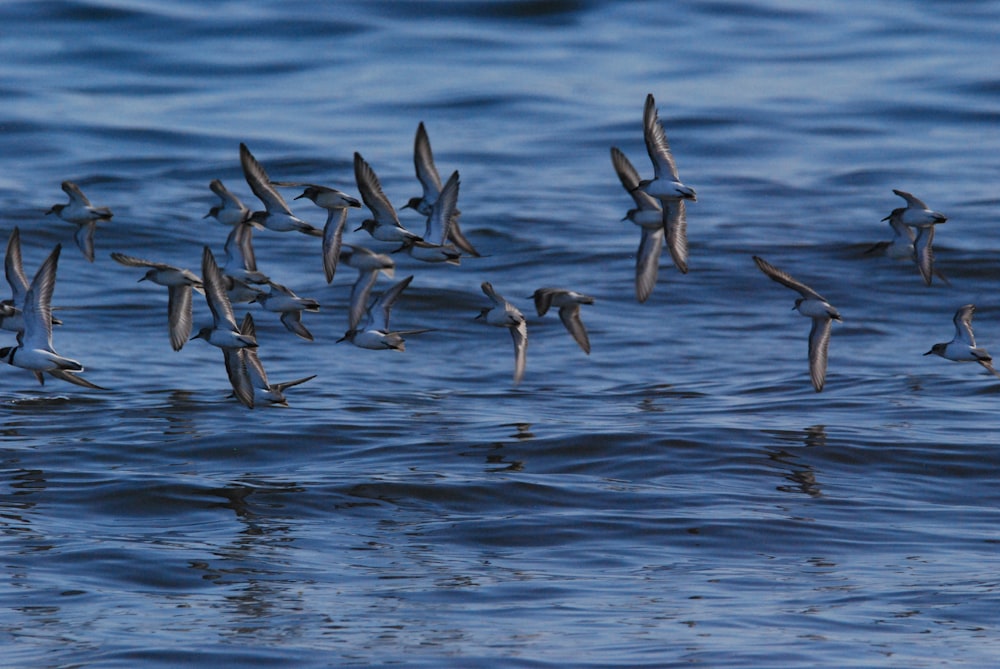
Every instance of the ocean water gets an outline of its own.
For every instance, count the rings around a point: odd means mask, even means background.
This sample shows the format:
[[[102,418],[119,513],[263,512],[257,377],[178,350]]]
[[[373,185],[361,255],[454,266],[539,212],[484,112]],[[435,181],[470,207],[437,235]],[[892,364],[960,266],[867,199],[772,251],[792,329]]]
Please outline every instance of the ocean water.
[[[29,277],[57,243],[64,245],[55,292],[57,351],[84,362],[96,392],[6,366],[0,369],[0,665],[12,667],[672,667],[986,667],[1000,657],[1000,494],[999,381],[980,367],[921,354],[952,336],[955,309],[975,302],[978,343],[1000,352],[999,3],[982,1],[540,2],[176,2],[79,0],[3,3],[0,48],[0,240],[19,226]],[[392,314],[395,327],[434,330],[408,339],[406,352],[366,351],[341,343],[353,271],[345,267],[326,285],[316,238],[263,231],[254,236],[260,269],[324,306],[303,319],[316,341],[296,339],[271,314],[254,307],[262,360],[272,381],[318,375],[288,392],[290,407],[247,410],[231,398],[219,351],[197,340],[174,353],[166,334],[166,292],[109,259],[112,250],[198,269],[204,244],[220,255],[228,229],[203,216],[216,200],[207,185],[215,177],[256,207],[239,165],[238,144],[245,141],[275,179],[317,181],[357,195],[351,164],[355,150],[371,163],[396,207],[420,192],[412,164],[413,135],[425,122],[442,176],[460,170],[462,229],[485,256],[442,268],[397,255],[397,277],[416,276]],[[633,298],[638,228],[620,219],[633,204],[612,170],[608,148],[618,145],[648,177],[641,121],[645,95],[654,94],[682,177],[700,196],[688,209],[691,273],[681,276],[664,255],[657,289],[644,305]],[[863,253],[892,232],[881,219],[902,203],[892,188],[912,192],[949,217],[935,237],[937,265],[948,281],[925,286],[914,265]],[[796,295],[758,272],[752,254],[760,255],[822,292],[844,315],[834,324],[826,389],[813,392],[806,363],[809,322],[791,310]],[[116,216],[96,234],[97,259],[88,264],[73,243],[73,226],[45,214],[68,178]],[[509,334],[477,323],[485,280],[529,315],[528,373],[515,388]],[[573,288],[596,298],[582,313],[594,350],[584,356],[553,314],[536,317],[528,296],[545,284]],[[301,199],[294,213],[320,226],[326,213]],[[388,251],[361,231],[344,239]],[[402,223],[421,231],[420,215],[404,210]],[[210,318],[196,295],[196,327]]]

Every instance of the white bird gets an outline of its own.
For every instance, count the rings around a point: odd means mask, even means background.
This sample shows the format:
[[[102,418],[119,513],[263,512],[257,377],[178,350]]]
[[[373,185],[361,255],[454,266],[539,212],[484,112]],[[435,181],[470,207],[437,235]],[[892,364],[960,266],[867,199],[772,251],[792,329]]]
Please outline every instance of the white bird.
[[[313,379],[317,375],[312,375],[291,381],[273,384],[269,382],[265,371],[255,348],[243,348],[238,350],[238,354],[242,357],[248,384],[252,392],[253,404],[251,408],[265,402],[272,405],[289,406],[284,393],[288,388],[301,384]],[[246,313],[240,329],[244,335],[255,337],[255,328],[251,314]]]
[[[222,279],[225,292],[230,304],[247,303],[251,303],[255,301],[257,297],[265,291],[256,285],[252,285],[239,280],[231,276],[223,275]]]
[[[433,205],[437,200],[442,188],[442,183],[434,161],[427,132],[422,120],[418,125],[414,141],[414,163],[416,176],[422,187],[422,196],[410,198],[403,208],[411,208],[425,216],[429,216]]]
[[[900,208],[903,223],[912,226],[917,227],[944,223],[948,218],[939,212],[930,209],[924,202],[907,192],[896,189],[893,189],[893,193],[904,199],[907,205],[905,208]]]
[[[19,229],[16,225],[10,235],[5,256],[5,275],[11,289],[12,299],[0,301],[0,329],[18,333],[23,332],[24,328],[23,308],[30,285],[23,268]],[[62,321],[52,316],[52,325],[61,325]]]
[[[271,291],[258,294],[252,302],[259,303],[265,310],[281,314],[280,319],[285,328],[300,337],[309,341],[313,341],[314,337],[301,321],[302,311],[319,312],[320,304],[315,299],[299,297],[290,289],[285,286],[271,281]]]
[[[674,200],[697,200],[695,190],[680,182],[675,161],[672,155],[666,135],[660,122],[652,93],[648,94],[645,102],[643,119],[644,137],[648,153],[654,168],[654,179],[642,180],[636,188],[663,201]]]
[[[971,324],[976,307],[971,303],[958,308],[953,318],[955,329],[955,336],[951,341],[943,343],[936,343],[925,355],[935,354],[948,360],[960,362],[969,361],[977,362],[994,375],[1000,377],[1000,373],[995,370],[992,363],[992,358],[985,348],[977,347]]]
[[[327,210],[328,214],[323,230],[322,254],[324,270],[328,284],[332,282],[338,263],[346,219],[350,208],[360,208],[361,204],[358,200],[334,188],[313,184],[293,182],[281,182],[275,185],[286,186],[300,186],[304,188],[303,194],[297,195],[295,199],[307,198],[320,207]]]
[[[202,277],[206,300],[213,316],[213,325],[201,328],[191,339],[200,338],[217,347],[222,349],[228,378],[238,399],[249,408],[253,408],[253,394],[248,384],[243,357],[238,353],[241,348],[256,348],[258,345],[254,336],[244,334],[237,326],[230,301],[226,291],[226,282],[209,247],[205,246],[203,250],[202,267]]]
[[[918,256],[915,244],[917,235],[909,225],[903,222],[905,208],[897,208],[889,215],[881,220],[888,222],[894,233],[891,240],[877,242],[865,251],[865,255],[874,254],[880,254],[895,260],[906,259],[916,263],[923,277],[923,273],[929,265],[931,273],[947,285],[951,284],[940,270],[933,266],[932,249],[929,242],[933,239],[933,228],[927,236],[921,238],[922,260]]]
[[[210,188],[220,199],[220,204],[212,207],[203,218],[213,217],[219,222],[225,225],[235,226],[249,221],[252,211],[240,199],[227,189],[218,178],[209,183]]]
[[[865,255],[878,253],[894,259],[906,259],[915,260],[915,234],[911,228],[902,221],[902,217],[894,212],[881,220],[887,220],[894,233],[891,240],[878,242],[865,251]]]
[[[533,294],[533,298],[538,316],[544,316],[552,305],[559,309],[559,318],[567,330],[585,353],[589,355],[590,351],[589,337],[580,317],[580,309],[582,304],[594,304],[594,298],[575,291],[557,288],[546,287],[537,289]]]
[[[86,259],[90,262],[94,262],[94,246],[93,237],[97,223],[109,221],[114,216],[109,208],[93,206],[76,183],[64,180],[61,185],[62,190],[70,197],[69,203],[53,205],[45,214],[55,213],[61,219],[77,225],[77,231],[75,235],[75,241]]]
[[[268,276],[258,270],[253,245],[253,226],[248,224],[237,224],[232,227],[224,246],[225,262],[221,270],[225,277],[231,277],[245,284],[267,284],[270,280]]]
[[[392,205],[384,193],[377,176],[368,163],[363,159],[359,153],[354,152],[354,168],[357,185],[363,201],[372,214],[373,218],[365,220],[356,230],[365,230],[374,238],[381,241],[398,242],[404,242],[408,240],[421,240],[419,236],[405,229],[400,223],[397,215]]]
[[[918,229],[914,243],[916,261],[921,274],[926,284],[931,285],[934,273],[933,262],[934,257],[932,246],[934,235],[934,226],[946,222],[947,218],[939,212],[929,209],[925,203],[911,194],[897,189],[893,189],[894,193],[906,201],[907,207],[894,209],[884,220],[889,220],[891,225],[894,219],[900,224],[911,226]]]
[[[492,307],[483,308],[477,318],[492,326],[507,328],[510,332],[513,339],[515,358],[513,381],[515,385],[519,384],[524,374],[526,363],[527,335],[527,323],[522,313],[498,293],[489,282],[483,282],[480,287],[484,293],[492,302]]]
[[[358,275],[352,287],[349,304],[349,331],[357,326],[365,312],[370,293],[380,273],[390,279],[394,277],[395,263],[391,257],[385,254],[380,254],[358,245],[345,245],[339,257],[341,262],[358,270]]]
[[[58,244],[42,264],[33,279],[26,293],[23,308],[24,329],[18,336],[18,346],[0,348],[0,359],[11,365],[32,371],[38,381],[44,385],[44,373],[48,373],[54,377],[74,384],[93,389],[105,389],[76,375],[85,369],[78,361],[59,355],[53,348],[52,331],[51,300],[55,285],[58,260],[62,246]]]
[[[437,198],[431,207],[423,240],[407,240],[396,252],[403,250],[416,259],[428,262],[442,262],[456,265],[460,263],[461,251],[449,242],[452,226],[456,222],[457,202],[459,191],[459,173],[455,171],[441,190]]]
[[[251,153],[245,144],[240,143],[240,158],[245,178],[252,191],[264,203],[265,211],[254,211],[247,220],[278,232],[297,231],[314,236],[322,236],[322,231],[293,215],[285,200],[275,188],[263,167]]]
[[[358,347],[374,350],[390,349],[400,351],[405,351],[405,336],[424,333],[430,329],[402,330],[392,330],[390,326],[390,316],[392,308],[401,294],[413,279],[412,275],[396,283],[385,291],[367,310],[367,319],[366,324],[354,323],[339,341],[348,341]],[[374,312],[381,311],[383,322],[381,327],[375,327],[375,317]]]
[[[624,220],[629,220],[641,228],[641,236],[636,258],[636,297],[639,302],[646,302],[657,282],[659,259],[665,237],[676,267],[683,273],[687,272],[686,206],[683,200],[661,202],[637,188],[639,176],[633,165],[619,149],[611,147],[612,162],[623,186],[632,196],[636,206],[627,212]]]
[[[831,334],[831,320],[842,321],[839,312],[817,292],[757,256],[752,257],[760,270],[771,279],[799,293],[801,297],[796,299],[794,308],[802,315],[813,319],[809,339],[809,355],[811,379],[816,392],[822,391],[824,385],[827,367],[829,341]]]
[[[149,261],[113,251],[110,257],[120,264],[131,267],[144,267],[149,268],[139,282],[147,280],[168,288],[168,329],[173,350],[179,351],[190,337],[193,322],[192,309],[192,291],[204,292],[201,279],[189,270],[162,263]]]
[[[423,122],[419,122],[414,141],[414,165],[417,178],[422,187],[422,196],[411,198],[402,208],[411,208],[423,215],[430,217],[433,205],[438,199],[442,190],[442,182],[435,164],[427,132]],[[479,253],[461,232],[458,221],[461,212],[456,208],[453,213],[453,219],[450,223],[447,236],[441,243],[442,245],[449,241],[461,251],[471,256],[480,257]],[[431,230],[431,223],[428,219],[428,228],[424,235],[425,240],[435,238]]]
[[[213,317],[213,325],[201,328],[191,339],[200,338],[217,347],[234,349],[257,346],[256,338],[245,336],[240,332],[234,316],[231,304],[226,292],[226,282],[209,247],[205,246],[203,250],[202,267],[202,277],[206,300]]]

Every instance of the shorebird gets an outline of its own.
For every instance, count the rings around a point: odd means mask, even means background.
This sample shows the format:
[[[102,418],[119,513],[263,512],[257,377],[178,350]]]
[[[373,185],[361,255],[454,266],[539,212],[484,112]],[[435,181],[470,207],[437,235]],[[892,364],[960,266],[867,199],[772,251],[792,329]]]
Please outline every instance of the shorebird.
[[[282,314],[279,318],[287,330],[308,341],[313,341],[313,336],[301,321],[302,311],[319,312],[320,303],[314,299],[300,297],[287,287],[271,281],[271,292],[263,292],[257,295],[253,302],[259,303],[264,310]]]
[[[483,282],[480,287],[484,293],[492,302],[492,307],[483,308],[477,318],[492,326],[506,328],[510,331],[513,341],[515,358],[513,382],[516,386],[522,379],[526,364],[527,334],[527,323],[522,313],[498,293],[489,282]]]
[[[218,178],[209,183],[210,188],[220,199],[220,204],[212,207],[203,218],[213,217],[222,224],[234,226],[248,222],[252,212],[241,200],[227,189]],[[263,227],[257,224],[258,227]]]
[[[254,211],[247,220],[277,232],[296,231],[315,236],[322,236],[322,231],[293,215],[285,200],[275,188],[263,166],[255,158],[244,143],[240,143],[240,159],[246,181],[254,193],[265,205],[265,211]]]
[[[354,168],[357,185],[363,201],[371,212],[373,218],[367,219],[355,230],[365,230],[375,239],[382,241],[397,242],[405,242],[409,240],[421,240],[421,237],[405,229],[400,223],[397,215],[391,203],[385,195],[375,172],[359,153],[354,152]]]
[[[580,308],[582,304],[594,304],[594,298],[575,291],[548,287],[537,289],[532,296],[539,317],[544,316],[552,305],[559,309],[559,318],[567,330],[585,353],[589,355],[590,351],[589,337],[580,317]]]
[[[193,322],[192,309],[192,291],[204,292],[201,279],[188,270],[163,263],[154,262],[112,251],[111,257],[120,264],[131,267],[144,267],[149,269],[139,281],[150,281],[168,288],[168,329],[173,350],[179,351],[190,337]]]
[[[972,321],[976,307],[971,303],[958,308],[953,318],[955,329],[955,336],[950,342],[934,344],[931,349],[924,356],[934,354],[948,360],[960,362],[971,361],[977,362],[994,375],[1000,377],[1000,373],[995,370],[992,363],[992,358],[986,349],[977,346],[972,328]]]
[[[44,384],[44,373],[65,381],[84,387],[101,390],[105,389],[77,375],[85,369],[80,362],[60,355],[54,350],[52,340],[51,300],[55,285],[57,268],[62,245],[58,244],[38,269],[26,293],[22,312],[24,328],[17,336],[18,346],[0,348],[0,359],[11,365],[32,371],[39,383]]]
[[[360,208],[361,204],[358,200],[336,189],[320,185],[297,182],[280,182],[275,185],[294,187],[303,187],[304,191],[293,199],[307,198],[321,208],[327,210],[327,217],[323,230],[322,257],[327,283],[331,283],[334,277],[339,258],[343,234],[349,208]]]
[[[654,168],[654,179],[641,180],[637,188],[651,196],[663,201],[674,200],[697,200],[695,190],[680,182],[675,161],[673,157],[662,125],[659,119],[653,95],[648,94],[645,102],[643,120],[644,138],[648,153]]]
[[[81,190],[78,185],[70,181],[63,181],[61,185],[62,190],[70,197],[69,203],[53,205],[45,214],[55,214],[63,220],[77,225],[77,231],[75,235],[75,241],[86,259],[90,262],[94,262],[94,245],[93,238],[97,223],[110,221],[113,216],[112,211],[107,207],[99,207],[93,206]]]
[[[0,301],[0,329],[22,334],[24,328],[23,310],[30,284],[24,272],[21,248],[19,228],[15,226],[9,238],[5,256],[5,275],[13,296],[7,300]],[[62,321],[52,316],[52,325],[61,325]]]
[[[391,286],[367,309],[367,320],[365,324],[355,323],[349,323],[349,329],[339,341],[348,341],[358,347],[374,350],[391,349],[399,351],[405,351],[405,336],[424,333],[430,329],[402,330],[392,330],[390,326],[390,316],[392,308],[401,294],[413,279],[411,275]],[[383,322],[382,327],[372,327],[375,323],[375,313],[381,311]]]
[[[415,135],[414,146],[414,165],[417,178],[422,187],[422,196],[410,198],[403,208],[411,208],[423,215],[430,217],[434,204],[438,199],[443,188],[441,179],[435,164],[424,122],[420,122]],[[442,245],[449,241],[461,251],[470,256],[479,257],[479,253],[463,234],[459,226],[460,211],[455,208],[447,235],[441,243]],[[431,223],[428,219],[428,226],[424,236],[425,240],[435,238],[431,230]]]
[[[203,249],[202,266],[202,277],[206,300],[213,317],[213,325],[201,328],[191,339],[200,338],[217,347],[222,349],[228,378],[238,399],[251,409],[253,405],[253,395],[248,389],[243,359],[237,352],[242,348],[257,348],[256,337],[242,333],[237,325],[226,289],[226,282],[209,247],[205,245]]]
[[[676,267],[683,273],[687,272],[686,206],[683,200],[662,202],[638,189],[639,175],[630,161],[618,148],[611,147],[612,162],[623,186],[632,196],[636,206],[627,212],[624,220],[629,220],[641,228],[641,237],[636,256],[636,298],[641,303],[649,298],[657,281],[659,261],[663,243],[665,238]]]
[[[253,245],[253,235],[254,227],[247,224],[239,224],[233,226],[224,245],[225,262],[221,269],[223,277],[230,277],[246,284],[267,284],[270,280],[268,276],[258,270]]]
[[[884,220],[888,220],[895,230],[900,224],[917,228],[916,238],[913,243],[916,263],[926,284],[931,286],[933,275],[938,274],[933,267],[933,253],[932,244],[934,236],[934,226],[946,222],[947,218],[939,212],[929,209],[925,203],[911,194],[894,188],[893,193],[906,200],[907,206],[894,209]]]
[[[824,386],[827,367],[829,341],[831,334],[831,324],[833,320],[841,321],[840,314],[828,301],[815,291],[757,256],[752,257],[760,270],[771,279],[799,293],[801,297],[796,299],[794,307],[801,315],[811,318],[812,326],[809,337],[809,358],[811,379],[816,392],[821,392]]]
[[[413,258],[427,262],[443,262],[456,265],[460,263],[461,251],[449,242],[452,227],[456,221],[456,208],[459,189],[459,173],[455,171],[440,191],[438,196],[431,207],[423,240],[407,240],[396,252],[404,250]]]
[[[242,348],[237,352],[242,358],[248,384],[252,392],[253,404],[251,408],[265,402],[274,405],[289,406],[284,393],[288,388],[301,384],[313,379],[317,375],[313,375],[282,383],[270,383],[256,350],[252,348]],[[243,334],[255,338],[255,328],[252,315],[248,312],[244,317],[240,329]]]
[[[358,270],[357,278],[352,286],[349,304],[349,329],[356,327],[365,312],[370,293],[380,273],[391,279],[394,275],[395,269],[395,262],[389,255],[376,253],[364,247],[357,245],[345,245],[340,254],[340,261]]]

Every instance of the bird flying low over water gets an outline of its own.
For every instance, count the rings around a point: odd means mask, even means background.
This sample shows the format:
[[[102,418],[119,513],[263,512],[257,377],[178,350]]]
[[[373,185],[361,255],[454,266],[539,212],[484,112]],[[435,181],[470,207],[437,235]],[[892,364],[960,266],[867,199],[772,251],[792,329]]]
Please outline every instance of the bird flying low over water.
[[[438,198],[442,188],[442,182],[434,161],[428,135],[424,124],[422,120],[418,125],[414,141],[414,164],[416,176],[422,187],[422,196],[410,198],[403,208],[411,208],[423,215],[430,216],[431,208]]]
[[[220,223],[233,226],[249,222],[252,212],[241,200],[227,189],[218,178],[210,182],[209,188],[220,198],[220,204],[212,207],[203,218],[213,217]],[[253,223],[256,227],[263,228],[259,223]]]
[[[338,262],[347,215],[350,208],[360,208],[361,204],[358,200],[334,188],[313,184],[298,182],[276,182],[276,185],[286,187],[303,187],[304,191],[293,199],[307,198],[319,207],[327,210],[327,217],[323,230],[322,257],[327,283],[331,283],[334,277]]]
[[[0,329],[6,330],[20,334],[24,331],[24,320],[23,311],[30,285],[23,268],[23,263],[19,229],[16,225],[10,235],[5,256],[5,275],[11,289],[12,299],[0,301]],[[61,325],[62,321],[52,316],[52,325]]]
[[[617,147],[611,147],[612,163],[625,190],[629,192],[636,205],[626,213],[624,220],[630,220],[642,230],[636,257],[635,291],[638,302],[645,302],[651,294],[657,281],[659,260],[664,240],[666,241],[675,265],[683,273],[687,272],[686,204],[683,200],[670,200],[662,202],[638,189],[639,175],[632,163]]]
[[[456,265],[460,264],[461,251],[449,241],[451,230],[457,219],[456,208],[460,182],[459,173],[455,171],[441,190],[429,213],[423,240],[406,240],[398,251],[405,250],[411,257],[427,262],[442,262]]]
[[[223,276],[230,277],[246,284],[267,284],[270,280],[268,276],[258,270],[253,244],[253,237],[254,227],[246,224],[240,224],[232,227],[224,246],[225,262],[221,269]]]
[[[83,365],[77,361],[60,355],[53,349],[52,332],[51,299],[55,286],[57,267],[62,245],[58,244],[38,269],[26,293],[23,308],[24,330],[17,335],[18,346],[0,348],[0,359],[11,365],[32,371],[39,383],[44,384],[44,372],[56,378],[84,387],[101,390],[105,389],[84,379],[76,374],[85,370]]]
[[[213,325],[201,328],[191,339],[201,338],[222,350],[228,378],[238,399],[245,405],[252,408],[253,404],[253,395],[246,380],[246,374],[243,357],[238,354],[240,348],[256,348],[258,345],[254,336],[243,333],[237,325],[226,289],[226,282],[209,247],[205,245],[203,249],[202,264],[202,277],[206,300],[213,317]]]
[[[281,284],[271,282],[271,291],[258,294],[252,302],[259,303],[263,309],[281,314],[280,319],[287,330],[308,341],[313,341],[313,336],[301,321],[302,311],[318,312],[320,308],[319,302],[311,298],[302,298],[295,294],[292,290]]]
[[[249,409],[265,403],[272,405],[289,406],[284,393],[288,388],[301,384],[313,379],[317,375],[313,375],[282,383],[270,383],[266,373],[255,348],[241,348],[236,352],[242,359],[242,369],[246,376],[245,385],[240,392],[248,394],[252,399]],[[252,314],[246,313],[240,327],[241,334],[255,338],[255,329]],[[234,396],[238,394],[234,387]],[[245,390],[248,385],[249,391]]]
[[[368,320],[363,324],[359,323],[349,323],[349,329],[339,341],[348,341],[358,347],[374,350],[391,349],[399,351],[405,351],[405,336],[429,332],[431,329],[421,329],[400,331],[390,329],[390,314],[395,303],[414,277],[411,275],[396,283],[385,291],[366,311]],[[379,327],[375,325],[376,312],[381,312],[383,325]]]
[[[364,247],[357,245],[345,245],[340,254],[340,262],[359,270],[351,291],[349,305],[349,330],[356,327],[365,313],[370,293],[375,284],[380,273],[391,279],[395,276],[395,262],[389,255],[376,253]]]
[[[322,236],[322,231],[293,215],[289,207],[272,182],[264,168],[256,159],[244,143],[240,143],[240,159],[246,181],[257,198],[261,200],[265,207],[265,211],[254,211],[247,220],[250,222],[278,232],[297,231],[313,236]]]
[[[67,204],[55,204],[45,214],[55,214],[63,220],[77,225],[77,231],[75,235],[75,241],[86,259],[90,262],[94,262],[94,245],[93,238],[97,223],[110,221],[113,216],[112,211],[107,207],[101,207],[93,206],[81,190],[78,185],[70,181],[62,181],[61,188],[71,198]]]
[[[202,277],[206,300],[213,317],[213,325],[201,328],[191,339],[200,338],[219,348],[257,347],[255,338],[244,335],[239,331],[227,293],[223,276],[209,247],[205,246],[203,250],[202,267]]]
[[[644,137],[647,151],[654,168],[654,178],[640,181],[637,188],[651,196],[663,201],[676,200],[687,200],[696,201],[697,197],[694,189],[683,184],[679,179],[677,168],[663,127],[659,119],[653,95],[648,93],[645,103],[643,118]]]
[[[812,319],[812,326],[809,337],[809,358],[811,379],[816,392],[822,391],[826,377],[829,342],[831,334],[831,324],[833,320],[842,321],[839,312],[817,292],[759,257],[752,257],[760,270],[771,279],[799,293],[801,297],[796,300],[793,308],[802,315]]]
[[[139,281],[147,280],[168,288],[168,327],[173,350],[179,351],[190,337],[193,322],[192,309],[192,291],[204,292],[201,279],[188,270],[162,263],[154,262],[112,251],[111,257],[120,264],[131,267],[144,267],[149,269]]]
[[[901,232],[901,226],[908,226],[917,228],[917,232],[913,241],[913,256],[924,280],[927,285],[931,285],[933,276],[937,275],[944,280],[943,276],[933,268],[934,256],[932,246],[935,226],[946,222],[947,218],[939,212],[929,209],[926,204],[908,192],[893,189],[893,193],[904,199],[908,206],[894,209],[884,220],[888,220],[896,232],[897,237],[906,234]]]
[[[405,242],[409,240],[421,240],[422,238],[406,229],[400,224],[397,213],[383,191],[379,180],[373,169],[362,157],[359,153],[354,152],[354,171],[358,189],[364,203],[371,212],[372,218],[365,220],[356,230],[365,230],[376,240],[392,242]]]
[[[977,362],[994,375],[1000,377],[1000,373],[995,370],[992,363],[992,358],[986,349],[977,346],[972,328],[972,321],[976,308],[974,304],[967,304],[958,309],[953,318],[955,329],[955,335],[951,341],[942,343],[936,343],[924,355],[934,354],[946,359],[959,362],[972,361]]]
[[[580,308],[582,304],[594,304],[594,298],[575,291],[557,288],[539,288],[534,292],[533,297],[537,312],[540,317],[545,315],[551,306],[559,308],[559,318],[567,330],[585,353],[589,355],[590,351],[589,337],[580,317]]]
[[[424,123],[420,121],[415,135],[414,146],[414,165],[417,178],[422,187],[422,196],[410,198],[403,208],[411,208],[423,215],[430,217],[432,213],[432,208],[439,198],[443,188],[441,179],[435,164],[428,135]],[[449,242],[466,255],[480,257],[479,253],[462,233],[459,224],[460,211],[455,207],[444,238],[440,243],[444,245]],[[431,222],[428,217],[427,229],[424,235],[425,240],[436,239],[431,230]]]
[[[514,369],[513,382],[515,386],[522,380],[526,365],[526,352],[528,339],[527,330],[527,322],[520,310],[495,291],[491,283],[483,282],[480,287],[484,293],[492,302],[492,306],[481,309],[480,313],[476,318],[491,326],[507,328],[511,334],[514,346]]]

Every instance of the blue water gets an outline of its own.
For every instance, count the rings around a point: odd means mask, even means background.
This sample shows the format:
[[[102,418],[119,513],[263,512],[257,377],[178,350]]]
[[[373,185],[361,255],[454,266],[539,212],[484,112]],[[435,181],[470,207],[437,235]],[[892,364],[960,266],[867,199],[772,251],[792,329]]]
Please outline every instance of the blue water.
[[[979,343],[1000,352],[999,196],[1000,4],[992,2],[613,2],[79,2],[0,4],[0,240],[19,226],[29,276],[57,242],[64,245],[55,293],[57,350],[86,364],[85,377],[112,390],[91,391],[6,366],[0,372],[0,665],[14,667],[328,667],[400,665],[418,667],[992,667],[1000,653],[1000,442],[996,430],[1000,383],[979,367],[921,354],[952,335],[955,308],[974,302]],[[352,153],[362,152],[397,206],[419,193],[412,166],[413,134],[425,121],[441,174],[461,171],[462,230],[485,255],[454,267],[428,266],[398,254],[397,277],[416,276],[392,314],[396,327],[436,329],[409,339],[405,353],[362,350],[341,342],[353,271],[326,285],[315,238],[263,231],[254,237],[260,269],[324,307],[303,319],[316,341],[294,338],[273,315],[255,309],[261,357],[273,381],[319,375],[289,392],[290,408],[247,410],[231,399],[219,351],[197,340],[174,353],[166,336],[166,293],[108,257],[116,251],[199,269],[203,244],[220,254],[228,229],[203,216],[215,200],[207,184],[216,177],[256,207],[239,167],[238,144],[245,141],[275,179],[317,181],[354,193]],[[691,272],[681,276],[664,256],[658,286],[646,304],[635,302],[633,281],[638,228],[620,220],[631,204],[611,166],[608,147],[617,146],[648,176],[640,119],[646,93],[654,93],[683,180],[699,192],[688,209]],[[881,219],[901,203],[891,189],[910,191],[950,217],[935,239],[938,266],[951,282],[925,286],[913,264],[863,255],[891,231]],[[791,310],[795,295],[758,272],[749,256],[758,254],[813,286],[837,306],[826,389],[813,392],[806,359],[807,321]],[[46,215],[67,178],[116,214],[96,235],[97,261],[88,264],[73,244],[73,226]],[[476,322],[486,279],[530,316],[525,382],[514,388],[510,337]],[[594,350],[585,357],[552,314],[536,318],[527,296],[542,285],[563,285],[596,297],[583,312]],[[325,212],[300,199],[294,212],[320,226]],[[360,231],[345,239],[388,251]],[[420,231],[421,217],[406,209],[403,223]],[[197,326],[210,317],[198,296]]]

